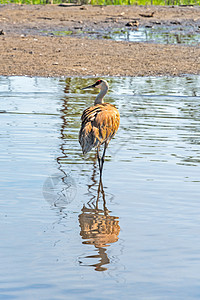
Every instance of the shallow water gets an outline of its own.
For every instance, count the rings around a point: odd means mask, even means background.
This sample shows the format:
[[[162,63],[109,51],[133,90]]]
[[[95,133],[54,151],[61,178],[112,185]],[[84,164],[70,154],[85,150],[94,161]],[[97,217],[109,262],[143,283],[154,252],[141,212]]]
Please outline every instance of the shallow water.
[[[142,27],[137,30],[133,29],[122,30],[118,32],[116,31],[111,34],[111,38],[118,41],[141,42],[146,42],[164,44],[179,44],[195,46],[199,44],[200,42],[200,33],[194,30],[194,28],[189,28],[181,26],[177,27],[165,27],[161,26],[153,27],[152,25],[152,28],[142,28]]]
[[[165,77],[157,78],[107,78],[111,90],[105,99],[118,107],[121,115],[120,129],[108,148],[103,175],[104,189],[100,186],[98,203],[98,170],[94,151],[83,157],[78,141],[81,111],[93,103],[95,91],[82,91],[78,89],[94,82],[92,78],[70,78],[64,79],[50,78],[0,77],[0,106],[1,141],[0,164],[1,224],[0,259],[1,263],[0,292],[0,299],[171,299],[199,299],[200,292],[199,283],[200,253],[199,224],[200,206],[199,202],[200,188],[199,168],[200,160],[200,117],[199,76],[176,78]]]
[[[195,46],[199,45],[200,41],[200,33],[198,29],[191,26],[166,26],[160,25],[156,27],[152,25],[151,28],[146,27],[132,28],[133,27],[128,28],[126,27],[113,30],[100,30],[96,31],[95,29],[88,31],[77,30],[71,31],[70,30],[66,31],[47,31],[43,32],[43,34],[59,36],[66,36],[73,35],[79,37],[83,37],[83,36],[91,38],[95,38],[112,39],[118,41],[139,42],[143,42],[163,44],[181,44],[186,45]]]

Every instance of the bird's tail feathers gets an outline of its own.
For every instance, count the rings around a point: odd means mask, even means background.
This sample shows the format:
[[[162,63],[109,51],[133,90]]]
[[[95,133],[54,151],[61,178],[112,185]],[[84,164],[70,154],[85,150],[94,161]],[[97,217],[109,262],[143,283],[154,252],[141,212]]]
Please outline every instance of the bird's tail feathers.
[[[89,152],[92,148],[96,148],[100,143],[99,139],[97,138],[99,134],[95,131],[98,131],[98,129],[94,127],[92,127],[91,123],[89,123],[85,125],[84,128],[81,128],[79,136],[79,142],[82,148],[83,154],[85,154]]]

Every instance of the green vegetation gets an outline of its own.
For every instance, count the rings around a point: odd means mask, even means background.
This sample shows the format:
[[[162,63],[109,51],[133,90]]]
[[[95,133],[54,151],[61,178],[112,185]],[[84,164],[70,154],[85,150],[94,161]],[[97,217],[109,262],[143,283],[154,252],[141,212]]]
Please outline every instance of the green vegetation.
[[[51,4],[70,3],[81,4],[102,5],[200,5],[200,0],[73,0],[69,1],[57,0],[0,0],[0,4],[14,3],[21,4]]]
[[[53,35],[60,36],[72,35],[74,33],[71,31],[53,31],[53,33],[52,31]]]

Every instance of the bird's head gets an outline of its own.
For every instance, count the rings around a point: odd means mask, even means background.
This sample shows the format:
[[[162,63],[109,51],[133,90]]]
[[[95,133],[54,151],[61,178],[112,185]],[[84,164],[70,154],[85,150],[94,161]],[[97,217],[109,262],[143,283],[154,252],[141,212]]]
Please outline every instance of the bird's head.
[[[82,90],[90,88],[97,88],[101,89],[105,87],[108,87],[108,85],[107,81],[106,81],[102,79],[98,80],[92,85],[82,88]]]

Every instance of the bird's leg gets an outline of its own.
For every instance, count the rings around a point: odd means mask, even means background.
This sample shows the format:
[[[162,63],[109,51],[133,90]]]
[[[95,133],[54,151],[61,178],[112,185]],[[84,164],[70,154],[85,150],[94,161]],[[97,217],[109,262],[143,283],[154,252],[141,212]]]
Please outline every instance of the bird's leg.
[[[101,160],[99,152],[99,147],[97,147],[97,155],[99,166],[99,170],[101,167]]]
[[[100,191],[101,185],[101,180],[99,183],[97,196],[96,207],[97,210],[98,208],[98,202],[100,197],[100,193],[101,189]]]
[[[105,141],[103,154],[101,160],[100,174],[100,179],[102,177],[102,173],[104,161],[105,154],[107,146],[107,144]]]

